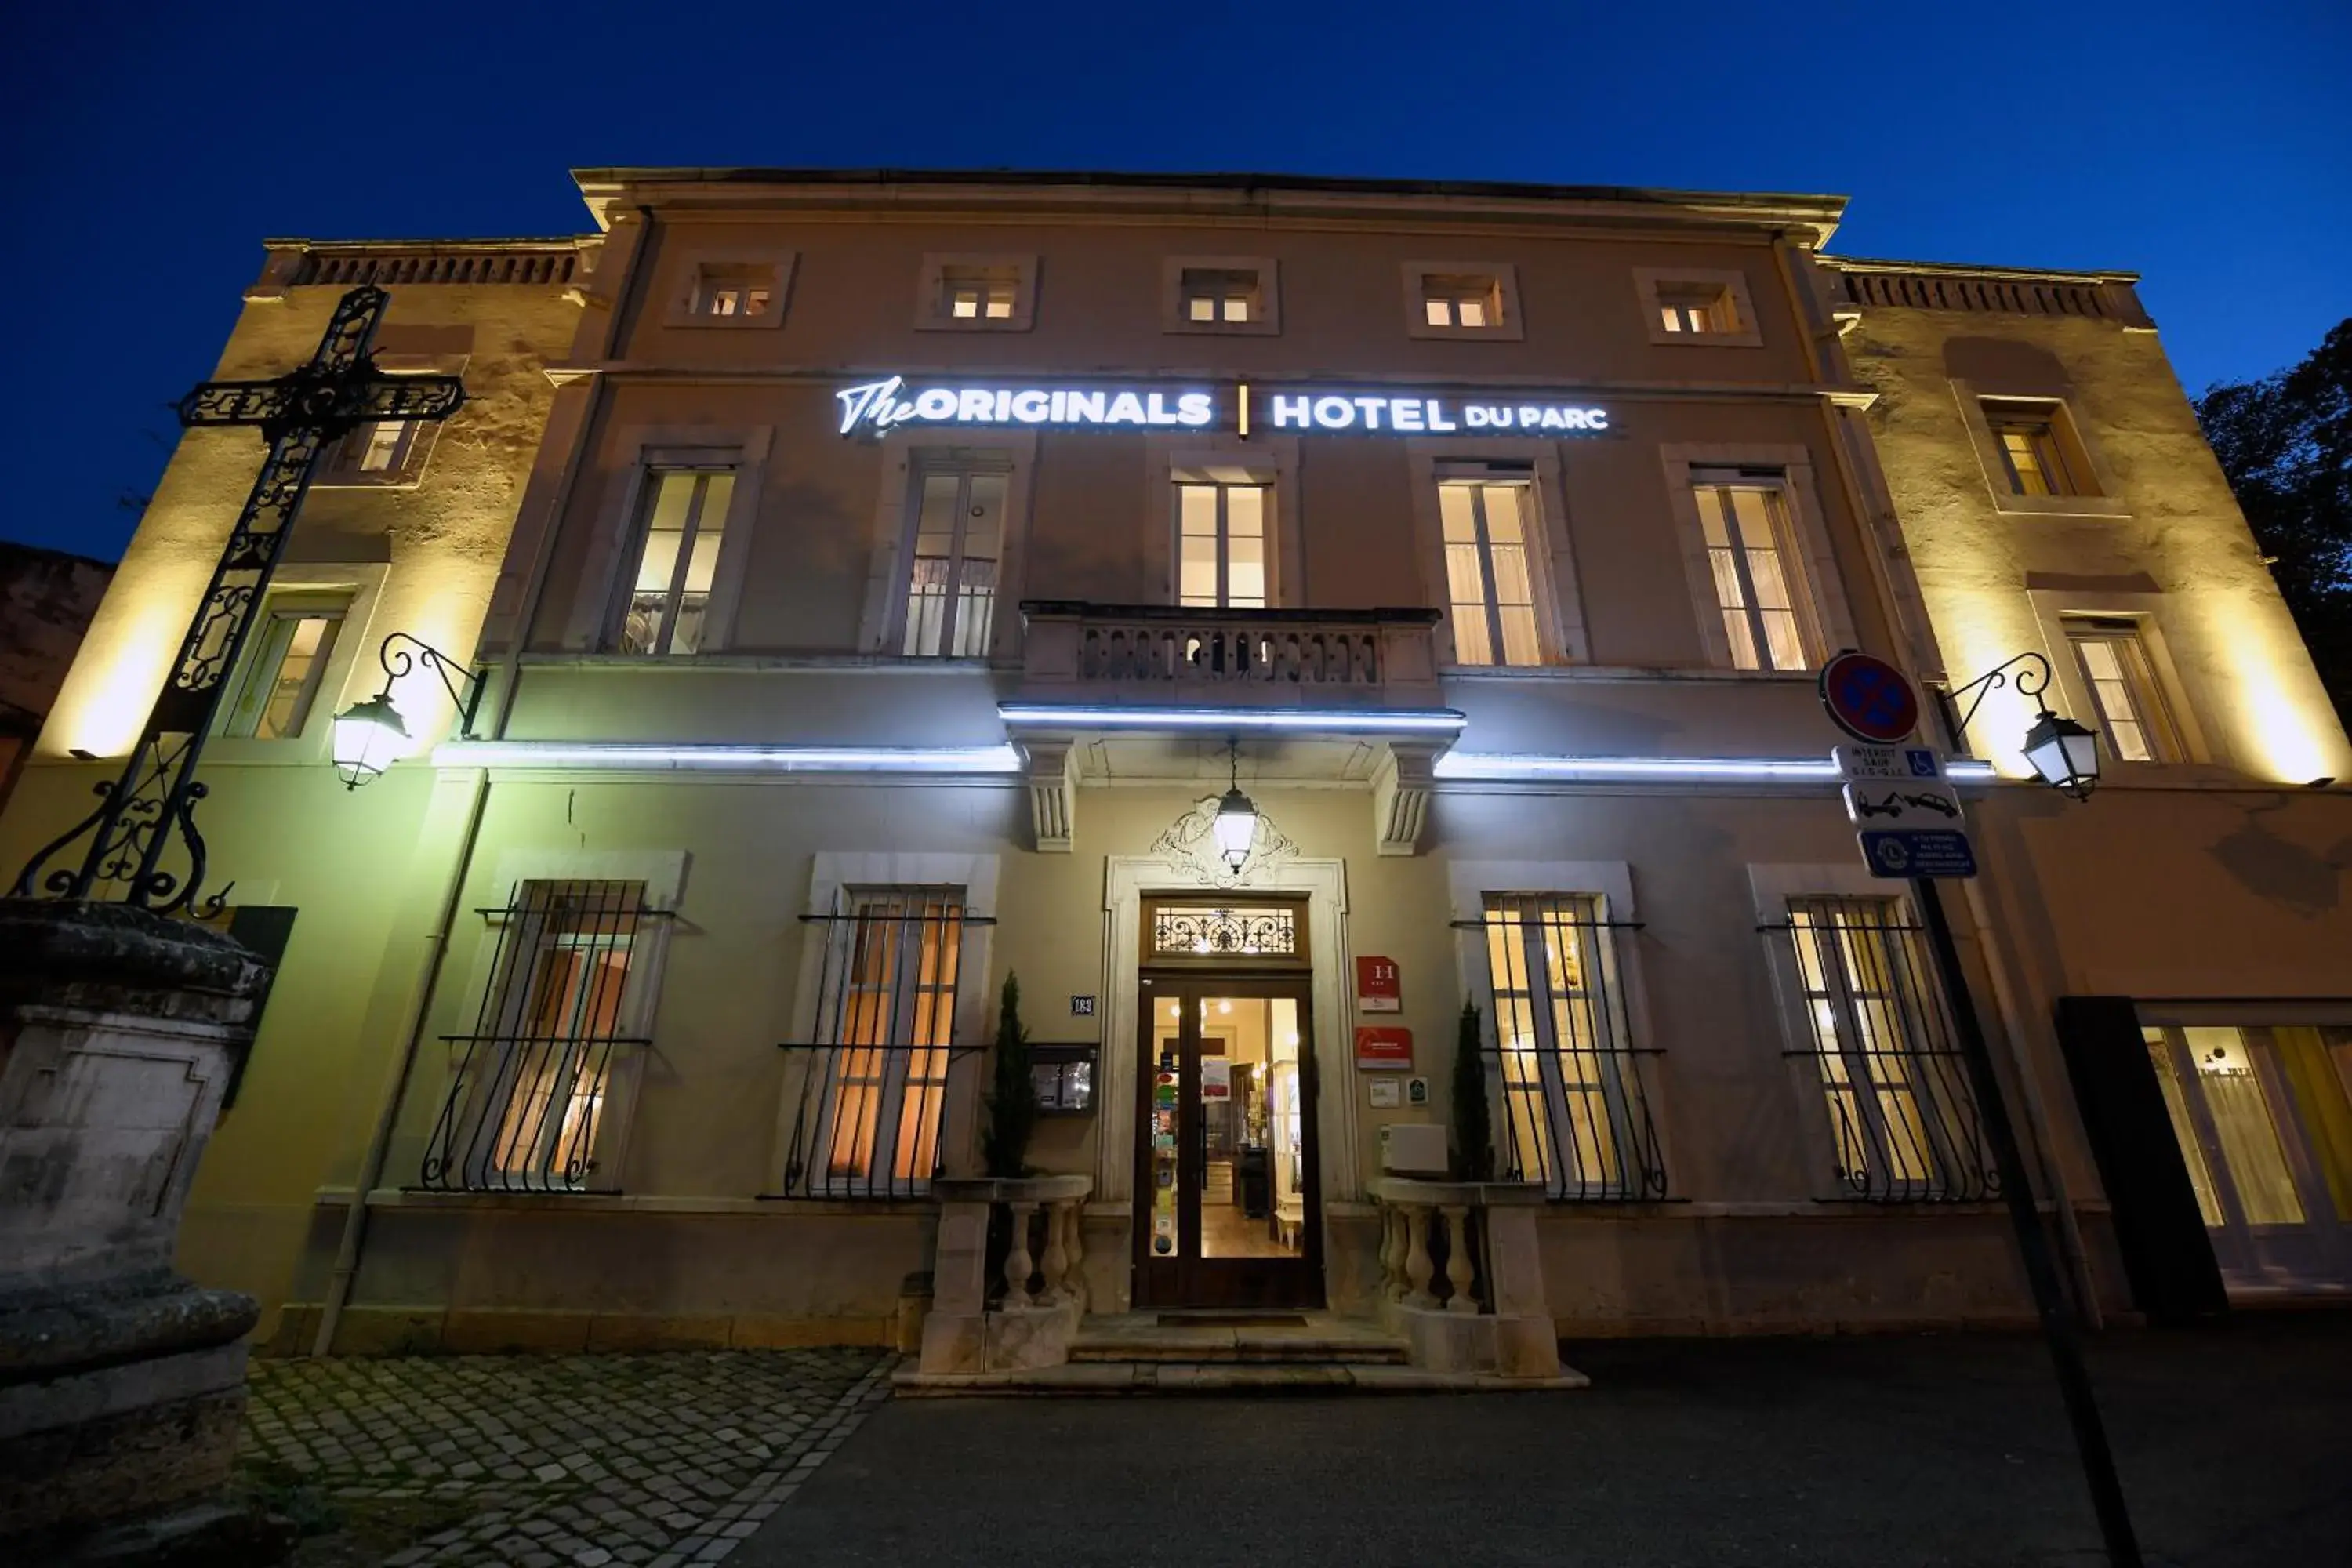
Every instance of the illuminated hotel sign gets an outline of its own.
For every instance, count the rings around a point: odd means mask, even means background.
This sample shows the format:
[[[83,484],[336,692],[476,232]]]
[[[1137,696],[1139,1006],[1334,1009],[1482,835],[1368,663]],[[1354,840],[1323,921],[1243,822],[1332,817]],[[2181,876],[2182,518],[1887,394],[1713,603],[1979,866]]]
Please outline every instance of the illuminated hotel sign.
[[[1197,387],[1097,388],[969,384],[909,386],[902,376],[893,376],[836,391],[841,435],[883,434],[903,426],[967,427],[1205,428],[1223,423],[1219,394]],[[1254,430],[1419,435],[1484,431],[1570,435],[1601,434],[1610,430],[1610,410],[1596,406],[1514,397],[1365,395],[1307,391],[1263,391],[1239,384],[1233,388],[1230,423],[1244,437]]]
[[[971,426],[1052,426],[1091,427],[1206,427],[1215,420],[1213,395],[1202,390],[1118,390],[974,385],[908,387],[901,377],[851,386],[835,394],[841,406],[841,433],[846,437],[864,427],[881,433],[906,424]]]
[[[1555,404],[1511,403],[1436,397],[1272,393],[1265,398],[1270,414],[1265,422],[1270,429],[1383,432],[1408,434],[1449,433],[1464,430],[1508,430],[1570,433],[1601,433],[1609,428],[1608,410],[1599,407]]]

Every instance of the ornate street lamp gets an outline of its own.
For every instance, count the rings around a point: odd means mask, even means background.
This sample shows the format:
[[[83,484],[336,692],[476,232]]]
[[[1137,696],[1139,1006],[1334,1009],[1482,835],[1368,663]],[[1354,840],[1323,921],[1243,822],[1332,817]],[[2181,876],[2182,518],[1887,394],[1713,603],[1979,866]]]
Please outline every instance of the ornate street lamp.
[[[410,732],[391,697],[392,684],[409,674],[420,662],[438,675],[459,711],[461,737],[472,740],[472,725],[487,681],[485,673],[467,671],[436,649],[408,634],[395,632],[380,647],[380,662],[387,676],[384,691],[357,703],[332,720],[331,755],[338,775],[352,791],[377,777],[404,750]],[[394,642],[409,643],[416,651],[394,650]]]
[[[1238,788],[1237,774],[1238,738],[1229,741],[1229,789],[1223,797],[1212,827],[1221,856],[1231,869],[1238,873],[1249,856],[1255,841],[1259,820],[1257,810],[1251,798]]]
[[[2086,799],[2100,779],[2100,763],[2097,735],[2074,721],[2044,709],[2026,735],[2022,750],[2042,781],[2079,801]]]
[[[2036,700],[2038,716],[2021,744],[2023,754],[2042,782],[2078,801],[2085,800],[2099,783],[2101,761],[2096,733],[2050,709],[2044,697],[2054,673],[2047,658],[2037,652],[2030,651],[2015,656],[1972,680],[1945,694],[1948,711],[1964,696],[1973,691],[1976,697],[1954,722],[1956,738],[1961,737],[1987,694],[2011,684],[2019,694]]]

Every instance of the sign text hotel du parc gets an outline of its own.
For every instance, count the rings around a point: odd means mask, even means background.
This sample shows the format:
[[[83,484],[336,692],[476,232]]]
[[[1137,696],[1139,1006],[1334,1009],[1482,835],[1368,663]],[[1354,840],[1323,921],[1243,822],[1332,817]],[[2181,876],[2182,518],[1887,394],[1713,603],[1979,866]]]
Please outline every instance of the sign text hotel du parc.
[[[1248,435],[1255,427],[1278,433],[1312,431],[1413,435],[1495,430],[1567,435],[1602,434],[1610,429],[1610,412],[1602,407],[1517,398],[1373,395],[1269,391],[1240,384],[1222,392],[1195,387],[1123,389],[971,384],[910,385],[896,375],[836,391],[842,435],[883,434],[903,426],[973,427],[1045,426],[1085,428],[1205,428],[1223,425]]]

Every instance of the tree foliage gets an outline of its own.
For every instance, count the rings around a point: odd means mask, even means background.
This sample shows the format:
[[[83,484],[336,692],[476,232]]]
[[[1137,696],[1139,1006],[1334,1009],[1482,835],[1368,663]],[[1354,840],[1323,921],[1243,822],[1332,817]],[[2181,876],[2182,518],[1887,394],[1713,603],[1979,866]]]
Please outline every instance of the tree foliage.
[[[1026,1153],[1037,1115],[1027,1032],[1020,1017],[1018,976],[1008,972],[1002,989],[992,1087],[986,1100],[991,1116],[983,1134],[983,1154],[987,1174],[994,1178],[1017,1177],[1026,1174]]]
[[[1454,1129],[1461,1175],[1466,1180],[1486,1181],[1493,1178],[1493,1154],[1490,1111],[1480,1012],[1475,1005],[1465,1003],[1460,1020],[1451,1087]]]
[[[2273,558],[2272,572],[2339,713],[2352,725],[2352,319],[2347,319],[2301,363],[2254,382],[2212,385],[2196,403],[2197,416],[2265,556]]]

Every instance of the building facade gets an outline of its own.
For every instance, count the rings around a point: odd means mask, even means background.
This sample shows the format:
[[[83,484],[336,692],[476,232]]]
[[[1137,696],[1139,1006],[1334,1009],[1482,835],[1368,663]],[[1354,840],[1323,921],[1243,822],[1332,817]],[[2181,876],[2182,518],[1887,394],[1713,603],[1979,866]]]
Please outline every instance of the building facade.
[[[109,564],[67,552],[0,542],[0,807],[5,805],[18,769],[39,736],[48,709],[67,674],[81,637],[110,581],[112,569]]]
[[[1017,974],[1043,1109],[1028,1163],[1088,1179],[1065,1251],[1091,1310],[1282,1304],[1370,1316],[1396,1274],[1382,1172],[1426,1168],[1466,1004],[1476,1010],[1500,1176],[1529,1197],[1544,1308],[1562,1334],[1766,1331],[2012,1321],[2029,1313],[1953,1029],[1964,1000],[1991,1035],[2085,1310],[2162,1313],[2352,1284],[2352,932],[2347,746],[2126,278],[1834,259],[1835,198],[1306,180],[603,169],[577,176],[599,232],[580,241],[274,246],[222,370],[263,374],[299,358],[351,282],[392,289],[378,365],[462,373],[470,401],[442,430],[355,433],[307,510],[206,769],[206,835],[246,928],[284,946],[260,1040],[191,1201],[184,1266],[261,1296],[284,1349],[882,1342],[939,1243],[935,1179],[978,1172],[999,989]],[[1950,894],[1967,995],[1937,977],[1907,884],[1868,873],[1837,790],[1815,670],[1854,647],[1946,689],[2032,652],[2056,672],[2046,700],[2100,732],[2105,776],[2081,805],[2033,784],[2018,748],[2036,710],[2005,679],[1948,741],[1984,875]],[[0,829],[0,849],[29,853],[130,742],[255,460],[249,438],[185,438]],[[414,752],[356,791],[327,766],[326,717],[386,686],[375,651],[404,631],[482,671],[468,729],[428,672],[392,681]]]

